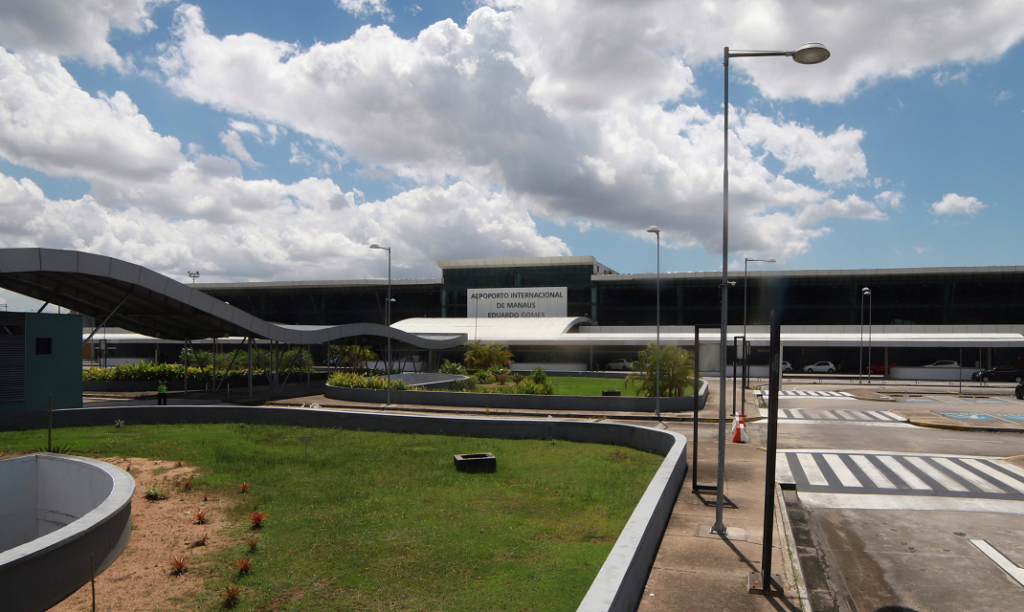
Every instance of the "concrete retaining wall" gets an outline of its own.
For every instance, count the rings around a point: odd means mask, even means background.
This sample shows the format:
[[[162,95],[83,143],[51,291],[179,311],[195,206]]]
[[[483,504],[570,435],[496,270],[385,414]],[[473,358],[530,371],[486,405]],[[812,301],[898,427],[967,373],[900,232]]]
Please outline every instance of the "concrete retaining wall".
[[[121,554],[127,544],[131,529],[131,501],[135,488],[134,479],[122,470],[106,463],[86,458],[42,453],[0,461],[0,609],[11,612],[34,612],[46,610],[63,600],[89,581],[91,554],[97,576]]]
[[[579,607],[577,612],[633,612],[637,609],[651,568],[687,470],[686,437],[672,432],[619,424],[539,419],[503,419],[348,412],[272,407],[217,406],[135,407],[86,408],[54,411],[54,425],[60,427],[110,424],[119,419],[131,424],[239,422],[283,424],[393,432],[524,439],[559,439],[579,442],[618,445],[661,455],[665,458],[635,509]],[[22,413],[0,422],[3,429],[45,427],[45,415]]]
[[[617,397],[524,395],[489,393],[455,392],[401,391],[391,390],[391,404],[400,404],[501,409],[523,409],[549,411],[599,411],[654,412],[657,399],[625,396]],[[386,390],[360,389],[327,385],[324,392],[327,397],[335,400],[365,403],[386,403]],[[694,397],[661,398],[661,412],[685,412],[694,410]],[[700,393],[697,410],[702,410],[707,399],[707,381],[700,381]],[[619,385],[611,384],[609,388],[620,389]]]

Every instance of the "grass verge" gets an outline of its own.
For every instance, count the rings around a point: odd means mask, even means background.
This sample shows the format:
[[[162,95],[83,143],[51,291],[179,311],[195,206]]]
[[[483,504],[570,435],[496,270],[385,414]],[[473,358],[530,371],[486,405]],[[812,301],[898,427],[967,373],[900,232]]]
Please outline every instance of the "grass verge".
[[[134,426],[57,429],[54,437],[86,456],[132,456],[188,461],[204,475],[193,480],[193,489],[236,496],[234,540],[218,564],[224,569],[206,581],[202,595],[189,609],[219,609],[225,587],[242,587],[239,610],[267,609],[317,611],[340,610],[575,610],[662,459],[655,455],[618,447],[550,441],[488,439],[243,424]],[[452,454],[491,451],[499,458],[497,474],[461,474],[453,468]],[[0,445],[21,452],[38,446],[46,431],[0,432]],[[237,558],[249,555],[245,541],[254,533],[260,534],[250,573],[239,576]],[[258,533],[249,529],[253,504],[268,515]],[[248,494],[237,493],[241,482],[251,483]]]

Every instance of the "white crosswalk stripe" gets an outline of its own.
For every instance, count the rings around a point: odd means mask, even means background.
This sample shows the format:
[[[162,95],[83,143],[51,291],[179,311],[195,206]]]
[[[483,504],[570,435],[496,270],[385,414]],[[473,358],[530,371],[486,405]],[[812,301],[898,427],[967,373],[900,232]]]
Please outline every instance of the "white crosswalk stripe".
[[[795,483],[798,491],[811,493],[904,495],[975,498],[1024,501],[1024,471],[998,459],[966,456],[811,450],[807,451],[787,451],[779,451],[777,474],[778,481]]]

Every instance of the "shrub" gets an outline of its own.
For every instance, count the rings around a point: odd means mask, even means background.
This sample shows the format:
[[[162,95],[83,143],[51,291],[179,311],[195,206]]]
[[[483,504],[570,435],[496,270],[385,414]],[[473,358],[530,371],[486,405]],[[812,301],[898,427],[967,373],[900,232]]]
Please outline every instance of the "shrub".
[[[240,491],[242,493],[247,493],[250,487],[250,483],[244,482],[239,485]]]
[[[173,555],[170,563],[172,567],[171,575],[178,576],[187,571],[187,567],[189,560],[187,556],[178,557]]]
[[[526,378],[526,376],[520,373],[516,372],[511,374],[511,379],[514,384],[517,384]]]
[[[145,496],[147,500],[152,501],[157,501],[166,499],[167,495],[154,486],[150,486],[147,491]]]
[[[442,374],[457,375],[466,375],[466,368],[461,364],[445,360],[438,369],[438,372]]]
[[[534,382],[539,384],[549,380],[545,370],[540,366],[538,366],[531,371],[530,377]]]
[[[339,387],[381,389],[387,389],[387,376],[373,376],[367,377],[353,373],[336,372],[331,374],[328,379],[328,384],[332,386]],[[404,380],[398,379],[392,379],[391,384],[391,390],[409,390],[409,386]]]
[[[468,346],[464,357],[464,361],[467,367],[471,369],[485,369],[495,365],[507,368],[513,362],[512,355],[507,346],[492,343],[484,345],[477,340]]]
[[[251,536],[246,540],[246,544],[248,545],[250,553],[254,552],[258,546],[259,541],[257,537]]]
[[[262,528],[263,521],[267,518],[268,514],[265,512],[252,512],[250,516],[251,524],[251,529],[258,529]]]
[[[458,392],[471,392],[476,390],[476,380],[473,376],[468,378],[455,380],[452,384],[450,390]]]
[[[224,593],[224,602],[223,604],[225,608],[232,608],[237,605],[239,600],[241,591],[240,587],[226,587]]]
[[[207,520],[207,515],[205,511],[200,509],[195,512],[195,524],[200,525],[206,524]]]
[[[521,394],[542,395],[552,395],[554,391],[554,384],[550,381],[545,381],[541,383],[536,383],[530,378],[525,378],[520,382],[513,386],[492,388],[486,389],[485,393]]]
[[[692,378],[694,370],[693,354],[674,345],[661,346],[660,359],[660,397],[682,397],[687,389],[693,386]],[[656,373],[659,366],[658,348],[652,343],[639,353],[638,361],[634,363],[634,371],[630,373],[626,380],[627,385],[639,384],[637,394],[653,398],[657,393]]]
[[[490,384],[495,382],[495,378],[485,370],[481,370],[474,373],[473,375],[476,379],[479,384]]]
[[[240,576],[249,574],[251,571],[252,562],[252,558],[243,558],[245,557],[237,559],[238,572]]]

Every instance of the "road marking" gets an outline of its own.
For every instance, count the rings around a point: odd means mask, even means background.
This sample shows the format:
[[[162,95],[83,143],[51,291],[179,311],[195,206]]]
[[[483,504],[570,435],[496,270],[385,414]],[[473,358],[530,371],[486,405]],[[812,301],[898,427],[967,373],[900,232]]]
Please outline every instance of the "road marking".
[[[948,455],[896,454],[888,452],[817,450],[782,450],[776,475],[778,481],[796,483],[800,495],[806,492],[836,494],[883,494],[903,496],[916,495],[997,500],[1016,500],[1024,502],[1024,472],[1010,464],[992,458]]]
[[[969,541],[979,549],[984,554],[994,562],[1013,579],[1024,587],[1024,568],[1022,568],[1004,555],[984,539],[970,539]]]
[[[942,412],[938,414],[954,419],[963,420],[994,420],[993,417],[986,414],[978,413],[966,413],[946,412]]]
[[[996,416],[1015,421],[1024,421],[1024,415],[997,414]]]
[[[837,409],[833,410],[819,409],[779,409],[778,415],[780,420],[792,421],[805,420],[817,420],[855,422],[863,423],[867,422],[880,423],[906,423],[906,419],[886,411],[858,410]],[[768,409],[759,409],[760,416],[768,418]]]
[[[843,462],[837,454],[824,454],[823,457],[835,474],[843,486],[850,487],[862,487],[861,483],[854,474]]]
[[[854,399],[851,393],[839,391],[827,391],[783,390],[779,390],[779,398],[797,398],[810,397],[821,398],[844,399]],[[763,396],[767,394],[762,392]]]

